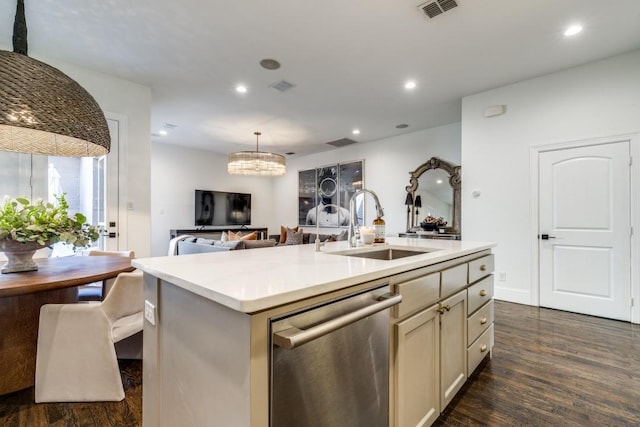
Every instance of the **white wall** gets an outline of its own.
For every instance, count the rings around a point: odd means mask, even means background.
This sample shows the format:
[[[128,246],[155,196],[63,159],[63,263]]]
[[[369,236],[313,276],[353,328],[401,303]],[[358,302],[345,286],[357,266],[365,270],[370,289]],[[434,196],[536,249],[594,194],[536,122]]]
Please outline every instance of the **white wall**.
[[[454,164],[460,164],[460,124],[456,123],[367,143],[359,143],[342,148],[288,160],[287,173],[284,177],[274,180],[274,206],[278,207],[274,215],[274,230],[279,231],[279,225],[295,226],[297,222],[298,202],[298,171],[315,167],[364,159],[365,163],[365,187],[376,192],[385,211],[386,232],[390,237],[406,230],[406,207],[404,203],[406,196],[405,188],[409,183],[409,173],[432,157],[439,157]],[[367,218],[368,226],[374,218]]]
[[[532,222],[530,151],[534,146],[640,132],[640,50],[630,53],[492,90],[464,98],[462,109],[462,228],[465,240],[494,241],[498,244],[496,251],[496,272],[506,272],[506,282],[496,281],[496,298],[532,305],[531,288],[538,285],[531,280],[538,266],[532,264],[532,252],[535,248],[537,228]],[[506,115],[489,118],[483,116],[484,108],[495,105],[507,105]],[[480,197],[474,198],[471,193],[475,190],[480,191]]]
[[[163,256],[167,253],[170,229],[191,229],[196,228],[194,224],[195,210],[195,189],[250,193],[252,194],[252,227],[268,227],[270,233],[280,233],[274,229],[273,215],[279,206],[274,203],[273,183],[277,178],[246,177],[230,176],[227,171],[227,156],[203,150],[191,149],[160,143],[155,143],[152,148],[151,189],[152,211],[151,222],[152,231],[151,240],[151,256]]]

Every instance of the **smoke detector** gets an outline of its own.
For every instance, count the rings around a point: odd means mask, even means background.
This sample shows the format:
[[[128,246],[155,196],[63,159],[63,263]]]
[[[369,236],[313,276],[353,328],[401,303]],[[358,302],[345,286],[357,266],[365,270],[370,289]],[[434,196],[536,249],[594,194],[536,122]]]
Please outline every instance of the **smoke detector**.
[[[429,18],[433,18],[458,6],[457,0],[436,0],[420,4],[418,7],[419,10]]]

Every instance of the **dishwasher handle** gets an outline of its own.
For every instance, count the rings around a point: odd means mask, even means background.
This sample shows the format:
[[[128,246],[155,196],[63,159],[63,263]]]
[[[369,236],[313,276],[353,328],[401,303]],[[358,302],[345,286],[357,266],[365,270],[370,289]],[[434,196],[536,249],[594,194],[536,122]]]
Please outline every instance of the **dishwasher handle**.
[[[305,330],[292,327],[273,334],[273,341],[275,345],[285,349],[293,349],[301,345],[325,335],[371,315],[400,303],[402,300],[402,296],[396,294],[388,293],[378,297],[378,302],[315,326]]]

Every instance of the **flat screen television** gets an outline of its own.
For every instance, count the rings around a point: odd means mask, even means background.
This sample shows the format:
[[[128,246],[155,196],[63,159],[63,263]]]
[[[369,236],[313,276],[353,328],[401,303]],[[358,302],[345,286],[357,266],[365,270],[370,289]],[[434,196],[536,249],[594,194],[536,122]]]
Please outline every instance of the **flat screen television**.
[[[195,190],[195,226],[218,226],[241,225],[251,225],[251,194],[227,192],[202,190]]]

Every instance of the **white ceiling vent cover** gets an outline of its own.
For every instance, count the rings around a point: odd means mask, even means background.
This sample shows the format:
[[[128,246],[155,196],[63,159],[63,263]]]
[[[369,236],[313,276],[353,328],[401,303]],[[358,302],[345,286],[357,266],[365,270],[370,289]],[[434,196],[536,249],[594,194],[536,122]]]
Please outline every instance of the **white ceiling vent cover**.
[[[326,143],[326,144],[331,145],[335,147],[342,147],[353,144],[357,143],[357,141],[352,140],[348,138],[342,138],[342,139],[331,141]]]
[[[285,80],[281,80],[270,85],[270,87],[271,87],[279,91],[284,92],[294,87],[296,85]]]
[[[458,6],[457,0],[436,0],[419,5],[418,8],[420,11],[430,18],[433,18]]]

